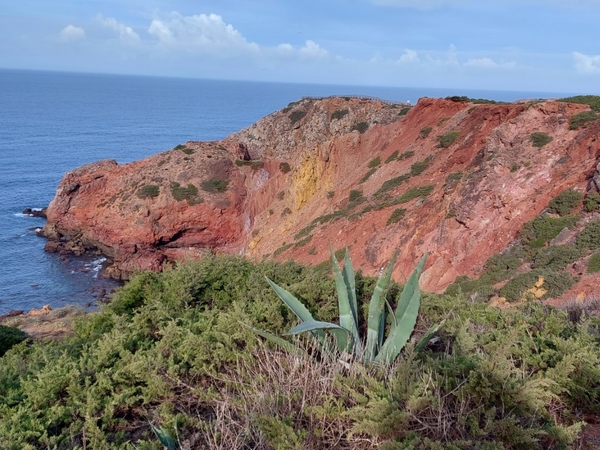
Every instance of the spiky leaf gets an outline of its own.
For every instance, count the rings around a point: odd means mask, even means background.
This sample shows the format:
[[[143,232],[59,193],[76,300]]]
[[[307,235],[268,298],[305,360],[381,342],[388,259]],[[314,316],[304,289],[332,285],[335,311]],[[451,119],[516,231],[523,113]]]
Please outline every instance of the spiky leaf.
[[[381,328],[385,323],[381,320],[384,313],[385,303],[385,295],[397,257],[397,251],[395,251],[384,273],[380,276],[378,280],[369,304],[367,338],[365,350],[365,359],[370,360],[374,358],[378,351],[380,339]]]
[[[314,319],[306,307],[294,296],[289,292],[279,286],[268,278],[265,277],[268,282],[275,291],[279,297],[294,314],[302,321],[313,321]],[[322,331],[317,330],[312,333],[318,338],[322,344],[326,335]]]
[[[285,335],[293,335],[300,334],[304,332],[310,332],[326,330],[331,333],[335,340],[340,353],[347,351],[348,346],[348,342],[352,343],[352,333],[348,330],[336,324],[318,321],[312,320],[314,321],[306,321],[289,330]]]
[[[444,324],[445,322],[445,318],[444,320],[438,324],[432,326],[428,329],[419,342],[415,348],[416,351],[422,351],[432,338],[441,328]]]
[[[425,254],[409,278],[400,297],[395,314],[395,320],[396,326],[392,329],[375,360],[378,362],[383,362],[392,363],[404,347],[414,329],[416,322],[420,305],[420,295],[419,279],[426,261],[427,254]]]
[[[252,327],[250,327],[255,333],[264,338],[279,346],[285,350],[290,353],[302,354],[303,353],[301,349],[292,343],[284,339],[269,332],[259,329]]]
[[[179,447],[177,441],[171,435],[168,430],[162,427],[156,427],[150,423],[150,426],[153,431],[163,446],[170,450],[177,450]]]
[[[343,350],[353,354],[353,349],[352,347],[354,342],[360,342],[358,334],[358,328],[353,310],[350,301],[349,288],[345,282],[344,277],[340,271],[340,270],[332,248],[330,245],[331,260],[332,262],[334,278],[338,297],[339,317],[341,327],[349,331],[352,336],[352,339],[347,339],[345,343],[342,336],[338,344],[343,346]]]

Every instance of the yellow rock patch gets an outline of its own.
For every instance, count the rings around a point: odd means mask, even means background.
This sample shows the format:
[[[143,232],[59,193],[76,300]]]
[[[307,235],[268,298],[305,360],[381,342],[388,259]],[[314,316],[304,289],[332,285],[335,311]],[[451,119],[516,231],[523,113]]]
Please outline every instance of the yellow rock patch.
[[[291,190],[295,196],[295,207],[297,211],[305,204],[309,202],[316,192],[323,186],[322,179],[324,171],[324,163],[316,153],[312,154],[306,151],[301,154],[301,161],[293,176]]]

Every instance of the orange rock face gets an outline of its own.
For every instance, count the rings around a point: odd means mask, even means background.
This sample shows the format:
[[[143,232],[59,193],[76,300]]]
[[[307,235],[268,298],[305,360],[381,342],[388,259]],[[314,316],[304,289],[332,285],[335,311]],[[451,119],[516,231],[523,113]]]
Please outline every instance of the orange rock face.
[[[349,245],[356,268],[375,275],[398,248],[399,255],[394,277],[400,282],[409,274],[425,251],[430,255],[421,282],[424,289],[441,292],[459,275],[479,276],[488,257],[509,247],[524,223],[536,217],[558,193],[571,188],[583,193],[592,188],[600,155],[600,120],[580,130],[569,130],[569,118],[589,107],[557,102],[484,105],[423,98],[404,116],[399,106],[371,100],[334,98],[321,100],[304,99],[219,142],[189,142],[184,149],[174,149],[135,163],[120,165],[107,160],[80,168],[66,175],[47,211],[46,233],[49,250],[70,251],[99,250],[113,260],[112,276],[125,278],[136,269],[159,270],[170,261],[198,258],[206,251],[318,263],[327,259],[329,242],[336,250]],[[532,142],[532,133],[543,133],[553,139],[539,148]],[[247,148],[253,161],[237,161],[240,143]]]

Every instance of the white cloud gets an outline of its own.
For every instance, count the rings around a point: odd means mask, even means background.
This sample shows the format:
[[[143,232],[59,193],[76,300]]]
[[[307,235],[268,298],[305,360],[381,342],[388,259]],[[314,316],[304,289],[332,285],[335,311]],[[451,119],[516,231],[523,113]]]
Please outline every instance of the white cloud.
[[[184,16],[174,11],[168,20],[154,19],[149,27],[148,32],[157,39],[160,44],[171,47],[185,49],[192,51],[197,50],[211,50],[234,49],[244,51],[259,51],[259,45],[249,42],[230,24],[225,23],[221,16],[214,14],[204,14],[188,16]]]
[[[125,24],[120,23],[113,17],[106,18],[99,14],[96,17],[97,21],[102,24],[102,25],[119,33],[119,40],[123,43],[129,45],[138,45],[141,41],[140,36],[130,27],[123,25]]]
[[[512,69],[516,67],[516,62],[497,63],[492,59],[488,57],[469,59],[464,65],[485,68],[501,68]]]
[[[401,56],[399,60],[400,63],[407,63],[418,62],[421,60],[420,59],[417,52],[413,50],[409,49],[406,49],[404,53]]]
[[[579,52],[573,52],[573,56],[575,60],[575,66],[578,71],[585,74],[600,74],[600,55],[594,55],[592,56],[583,54]]]
[[[81,40],[85,38],[85,32],[83,28],[79,27],[70,24],[61,30],[59,37],[60,42],[72,42]]]
[[[320,46],[320,45],[311,40],[307,40],[305,43],[305,46],[300,48],[299,51],[302,56],[312,58],[322,58],[328,56],[328,51]]]

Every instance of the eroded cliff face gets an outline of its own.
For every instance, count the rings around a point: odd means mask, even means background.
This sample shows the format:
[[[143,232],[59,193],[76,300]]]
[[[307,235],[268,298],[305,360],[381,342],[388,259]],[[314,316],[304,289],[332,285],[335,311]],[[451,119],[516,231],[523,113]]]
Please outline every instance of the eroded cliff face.
[[[421,282],[424,290],[442,291],[459,275],[478,276],[488,258],[511,245],[524,223],[536,217],[558,193],[570,188],[583,193],[596,188],[592,180],[600,158],[600,120],[578,130],[569,130],[569,117],[590,108],[584,105],[553,102],[484,105],[423,98],[405,115],[401,105],[391,105],[373,100],[334,98],[321,100],[304,99],[219,142],[193,142],[136,163],[121,165],[109,160],[85,166],[65,175],[49,208],[45,232],[50,250],[80,251],[98,248],[115,262],[109,274],[125,278],[135,269],[159,270],[171,261],[200,257],[206,251],[242,254],[255,258],[271,257],[315,264],[328,259],[328,243],[336,250],[349,245],[356,268],[375,275],[398,248],[399,255],[394,277],[402,282],[425,251],[430,255]],[[532,133],[545,133],[553,140],[538,148],[532,141]],[[246,148],[253,161],[238,161],[239,148]]]

